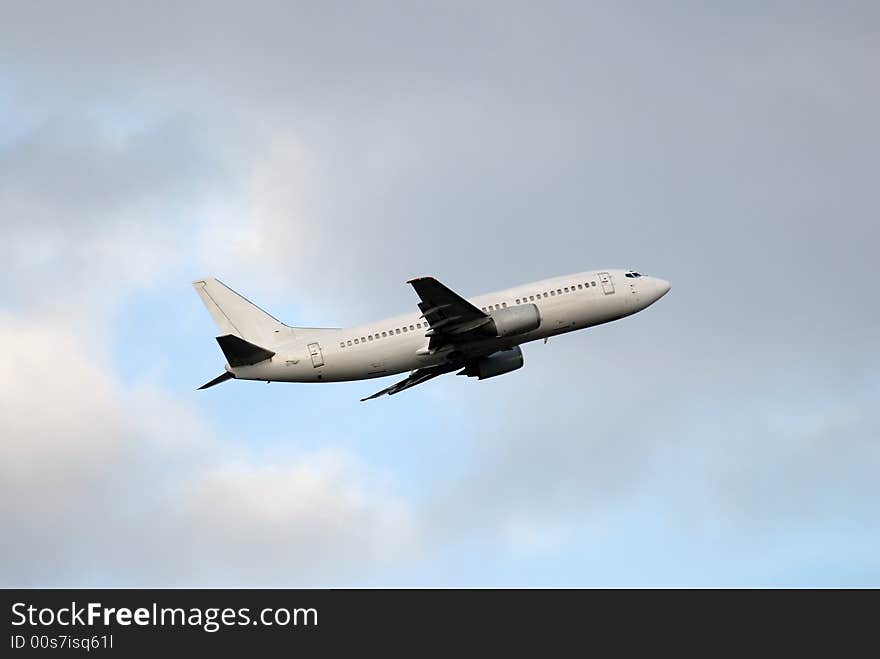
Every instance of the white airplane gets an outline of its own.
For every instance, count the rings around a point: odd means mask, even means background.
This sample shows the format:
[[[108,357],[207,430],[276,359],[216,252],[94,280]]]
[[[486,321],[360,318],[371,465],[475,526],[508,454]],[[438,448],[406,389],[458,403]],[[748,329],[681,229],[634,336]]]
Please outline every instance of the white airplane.
[[[607,270],[585,272],[549,279],[467,299],[460,296],[431,276],[409,280],[420,300],[418,314],[414,312],[349,328],[304,328],[285,325],[213,277],[192,282],[221,333],[216,339],[228,362],[223,374],[198,389],[204,389],[231,379],[286,382],[337,382],[375,378],[411,371],[406,378],[362,400],[391,395],[451,371],[485,380],[523,367],[521,344],[613,321],[641,311],[670,291],[669,282],[629,270]]]

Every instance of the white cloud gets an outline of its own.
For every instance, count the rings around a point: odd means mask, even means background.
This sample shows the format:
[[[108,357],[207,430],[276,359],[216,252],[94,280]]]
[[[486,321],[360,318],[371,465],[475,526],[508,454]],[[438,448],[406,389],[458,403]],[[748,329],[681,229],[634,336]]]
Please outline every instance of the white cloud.
[[[0,365],[0,427],[4,428],[0,452],[0,516],[5,531],[0,581],[5,585],[75,583],[173,584],[177,583],[295,585],[333,584],[408,554],[418,539],[408,506],[389,494],[381,477],[348,453],[330,448],[307,454],[285,453],[263,456],[243,448],[237,438],[225,438],[189,408],[159,391],[124,387],[100,365],[103,361],[86,339],[49,317],[0,318],[0,341],[15,348]]]
[[[569,531],[561,526],[551,523],[546,519],[512,514],[501,527],[503,536],[511,553],[518,556],[542,556],[551,555],[567,544]]]
[[[323,253],[323,233],[312,206],[318,181],[314,159],[302,142],[293,135],[282,133],[262,138],[254,143],[254,150],[241,158],[236,169],[238,188],[235,195],[225,196],[208,203],[199,213],[206,219],[200,226],[198,248],[200,260],[209,272],[226,274],[257,273],[268,282],[276,281],[281,274],[285,280],[293,275],[306,273],[314,268],[317,256]]]
[[[252,460],[217,463],[195,475],[184,496],[180,513],[183,533],[175,536],[174,543],[178,547],[181,539],[200,556],[193,572],[214,580],[225,573],[239,583],[264,583],[333,584],[357,578],[363,571],[386,566],[399,559],[407,557],[415,541],[413,521],[406,506],[393,498],[377,496],[376,476],[357,464],[351,455],[334,450],[325,450],[318,453],[256,462]],[[190,573],[183,572],[178,578],[186,582]]]
[[[181,230],[181,217],[203,192],[205,181],[215,172],[187,124],[172,120],[159,121],[132,131],[121,131],[74,113],[61,119],[48,118],[0,149],[0,223],[8,246],[4,254],[4,276],[0,289],[0,302],[51,309],[65,307],[72,318],[85,316],[103,310],[121,289],[151,282],[180,259],[186,244],[186,233]]]
[[[407,505],[390,493],[393,488],[379,474],[346,451],[331,446],[307,453],[286,451],[265,455],[247,448],[250,438],[228,436],[202,419],[196,409],[160,388],[122,383],[116,376],[110,348],[118,338],[112,321],[113,306],[185,262],[194,242],[202,241],[205,263],[223,264],[225,271],[257,270],[269,277],[309,266],[298,254],[317,253],[318,230],[310,229],[308,198],[315,179],[310,153],[291,135],[251,136],[253,149],[232,164],[228,152],[204,150],[196,141],[194,128],[172,120],[123,129],[76,116],[37,123],[0,150],[0,215],[8,242],[2,300],[9,310],[0,317],[0,340],[12,348],[0,367],[0,523],[5,529],[0,582],[7,584],[56,584],[60,583],[313,585],[345,582],[407,554],[417,542],[415,524]]]

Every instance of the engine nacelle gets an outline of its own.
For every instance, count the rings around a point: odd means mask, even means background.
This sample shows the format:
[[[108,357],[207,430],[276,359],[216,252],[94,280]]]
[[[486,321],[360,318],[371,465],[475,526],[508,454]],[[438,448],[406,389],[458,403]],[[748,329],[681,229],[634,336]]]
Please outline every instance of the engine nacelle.
[[[541,320],[540,312],[535,304],[524,304],[498,310],[491,312],[490,328],[498,338],[522,334],[535,330],[540,326]]]
[[[522,367],[524,363],[522,352],[518,345],[510,349],[499,351],[470,363],[461,374],[467,375],[469,377],[476,377],[480,380],[497,376],[516,370]]]

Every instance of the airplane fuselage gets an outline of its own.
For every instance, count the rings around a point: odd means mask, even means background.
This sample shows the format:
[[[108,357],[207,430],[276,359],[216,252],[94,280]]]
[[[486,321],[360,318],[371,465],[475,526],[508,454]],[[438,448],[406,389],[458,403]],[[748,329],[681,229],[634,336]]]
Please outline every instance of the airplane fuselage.
[[[226,369],[238,379],[286,382],[338,382],[382,377],[437,365],[446,362],[452,347],[436,350],[429,349],[429,325],[421,314],[413,312],[348,328],[292,330],[290,341],[279,343],[272,358],[254,365],[234,367],[227,365]],[[642,310],[663,296],[669,289],[669,284],[663,280],[622,270],[600,270],[583,272],[544,280],[470,298],[469,302],[486,313],[533,303],[540,313],[540,325],[532,331],[503,338],[491,337],[467,343],[467,356],[478,357],[526,343],[620,319]]]

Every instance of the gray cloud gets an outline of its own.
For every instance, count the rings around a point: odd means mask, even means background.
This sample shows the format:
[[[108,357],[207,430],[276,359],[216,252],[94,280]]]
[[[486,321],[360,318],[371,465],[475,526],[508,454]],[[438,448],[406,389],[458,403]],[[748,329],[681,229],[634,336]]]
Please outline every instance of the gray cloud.
[[[670,279],[674,290],[656,307],[623,322],[526,349],[527,370],[480,385],[452,378],[380,403],[398,412],[423,404],[474,420],[455,442],[456,464],[425,475],[424,506],[412,513],[435,541],[427,561],[445,556],[456,539],[486,536],[539,553],[573,541],[598,518],[643,515],[645,528],[658,520],[685,549],[714,537],[752,550],[789,546],[808,533],[846,539],[834,520],[848,515],[874,544],[871,469],[876,463],[877,304],[869,291],[875,265],[880,97],[875,5],[744,7],[738,10],[510,5],[306,9],[279,2],[243,9],[206,4],[112,11],[98,2],[93,11],[14,5],[0,30],[13,116],[24,126],[18,135],[0,140],[0,211],[14,250],[5,265],[17,276],[3,297],[16,305],[54,306],[36,292],[57,277],[84,289],[90,314],[106,298],[180,270],[210,270],[283,317],[299,323],[355,322],[410,307],[415,299],[401,283],[414,274],[433,274],[469,294],[565,272],[604,266],[634,266]],[[346,466],[321,472],[347,494],[326,503],[348,510],[353,535],[388,557],[409,541],[392,496],[360,511]],[[229,504],[230,514],[261,507],[253,470],[217,466],[178,480],[195,488],[178,522],[202,515],[198,502],[240,490],[252,494]],[[304,519],[335,565],[348,555],[332,552],[353,537],[326,520]],[[93,420],[109,437],[131,433],[117,402],[98,403]],[[235,523],[256,536],[279,532],[283,549],[297,543],[264,519],[241,513]],[[231,542],[202,575],[240,562],[251,546]],[[188,546],[208,550],[218,531],[208,528]],[[450,420],[439,420],[437,442],[461,430]],[[260,483],[278,485],[269,462],[259,462]],[[162,580],[185,579],[192,562],[183,561]],[[149,581],[150,575],[128,564],[115,573]],[[774,567],[759,563],[752,568],[773,583]],[[287,564],[267,547],[266,565]],[[242,568],[241,582],[267,577]],[[58,575],[83,573],[82,563],[58,571]],[[747,575],[750,563],[724,555]],[[374,541],[391,525],[393,542]],[[280,468],[298,472],[296,457]]]
[[[182,120],[160,119],[138,128],[116,127],[86,116],[75,109],[64,115],[55,111],[0,149],[0,213],[9,248],[5,253],[5,267],[11,276],[3,279],[0,298],[8,304],[23,304],[90,308],[131,283],[143,285],[179,259],[188,239],[179,229],[181,222],[192,222],[185,216],[204,194],[208,179],[216,185],[223,177],[212,162],[208,161],[193,129]]]

